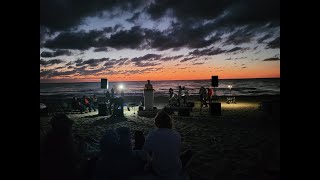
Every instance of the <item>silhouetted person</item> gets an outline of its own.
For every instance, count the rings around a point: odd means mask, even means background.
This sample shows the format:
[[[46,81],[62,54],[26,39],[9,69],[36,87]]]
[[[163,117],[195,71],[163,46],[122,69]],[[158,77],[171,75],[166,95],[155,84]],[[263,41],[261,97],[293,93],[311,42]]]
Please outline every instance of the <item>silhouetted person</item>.
[[[114,91],[115,91],[113,87],[112,86],[111,93],[111,98],[114,98]]]
[[[188,93],[187,89],[186,89],[184,85],[181,89],[181,97],[183,100],[183,104],[186,105],[186,104]]]
[[[208,94],[208,99],[209,103],[211,103],[213,98],[213,92],[212,88],[207,88]]]
[[[206,89],[202,86],[200,89],[199,94],[200,95],[201,107],[204,105],[207,107],[206,99],[207,95]]]
[[[181,104],[180,105],[181,101],[182,91],[182,87],[180,86],[178,86],[178,95],[177,100],[179,108]]]
[[[150,80],[147,80],[147,84],[145,84],[145,89],[153,89],[153,87],[150,83]]]
[[[108,90],[107,90],[105,95],[108,101],[110,98],[110,94]]]
[[[93,95],[92,100],[92,104],[93,102],[94,107],[98,107],[98,100],[96,96],[97,95]]]
[[[171,105],[172,100],[174,93],[172,88],[170,88],[169,91],[169,105]]]
[[[96,176],[96,180],[119,179],[126,179],[131,176],[137,174],[135,173],[143,172],[143,161],[138,157],[136,155],[132,149],[130,131],[130,129],[126,127],[121,127],[114,130],[107,130],[105,134],[102,138],[100,144],[101,154],[101,158],[97,161]]]
[[[144,135],[142,131],[135,131],[134,137],[135,139],[135,143],[134,150],[142,150],[143,146],[145,142],[145,139]]]
[[[81,102],[80,103],[76,97],[73,97],[72,102],[72,108],[76,110],[79,110],[82,114],[85,110],[86,108]]]
[[[76,148],[72,135],[72,127],[73,121],[64,114],[58,114],[51,119],[51,123],[52,129],[45,138],[43,146],[43,151],[41,152],[40,167],[40,173],[41,179],[52,180],[63,179],[74,179],[76,170],[76,166],[80,159],[80,155]]]

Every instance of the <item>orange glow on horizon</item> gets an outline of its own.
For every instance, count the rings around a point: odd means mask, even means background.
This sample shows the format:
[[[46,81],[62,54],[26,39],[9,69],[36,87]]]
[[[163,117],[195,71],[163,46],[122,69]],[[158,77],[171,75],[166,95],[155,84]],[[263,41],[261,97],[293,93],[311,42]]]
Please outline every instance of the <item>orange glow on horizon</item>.
[[[233,79],[256,78],[280,78],[280,70],[276,68],[272,70],[270,69],[251,69],[246,69],[240,70],[230,69],[228,72],[224,71],[218,72],[220,71],[211,71],[207,70],[207,71],[201,70],[203,71],[189,70],[174,70],[170,69],[164,70],[157,72],[151,73],[137,74],[127,75],[119,74],[111,75],[87,76],[79,78],[75,77],[67,78],[52,78],[53,81],[60,82],[99,82],[101,78],[107,78],[110,82],[121,81],[144,81],[148,79],[155,81],[164,80],[191,80],[210,79],[212,75],[218,75],[220,79]]]

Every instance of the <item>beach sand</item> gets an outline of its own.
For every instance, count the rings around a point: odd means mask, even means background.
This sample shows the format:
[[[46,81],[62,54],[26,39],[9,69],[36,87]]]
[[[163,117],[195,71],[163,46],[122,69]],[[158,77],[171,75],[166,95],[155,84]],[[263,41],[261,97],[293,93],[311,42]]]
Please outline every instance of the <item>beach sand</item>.
[[[280,107],[277,105],[277,111],[267,112],[260,110],[260,102],[276,100],[280,103],[280,96],[257,96],[255,97],[236,97],[236,104],[226,104],[226,97],[218,97],[222,107],[221,116],[213,116],[209,114],[208,108],[203,108],[200,113],[200,103],[194,96],[195,107],[189,117],[181,117],[176,114],[172,115],[174,122],[174,127],[181,135],[183,139],[183,149],[191,147],[194,153],[194,157],[189,168],[189,174],[192,179],[213,179],[217,180],[228,179],[275,179],[280,178]],[[125,118],[118,118],[107,116],[98,116],[98,111],[82,114],[70,114],[69,117],[75,121],[73,128],[74,136],[83,138],[86,142],[82,151],[84,156],[88,156],[97,153],[99,149],[98,143],[106,129],[124,126],[131,128],[132,134],[136,130],[142,130],[146,135],[154,127],[152,118],[140,117],[137,114],[138,107],[129,111],[125,106],[124,110]],[[40,117],[41,130],[40,137],[49,129],[48,121],[51,117]],[[168,99],[167,97],[155,97],[155,106],[159,109],[164,107]]]

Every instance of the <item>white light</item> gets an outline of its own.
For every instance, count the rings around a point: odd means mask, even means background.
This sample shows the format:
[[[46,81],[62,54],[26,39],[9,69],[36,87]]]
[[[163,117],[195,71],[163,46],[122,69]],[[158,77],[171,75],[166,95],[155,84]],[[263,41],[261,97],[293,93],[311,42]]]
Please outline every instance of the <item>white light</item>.
[[[120,88],[118,89],[123,89],[124,87],[123,83],[122,85],[121,83],[118,87]]]
[[[230,85],[228,85],[228,88],[231,89],[233,87]]]

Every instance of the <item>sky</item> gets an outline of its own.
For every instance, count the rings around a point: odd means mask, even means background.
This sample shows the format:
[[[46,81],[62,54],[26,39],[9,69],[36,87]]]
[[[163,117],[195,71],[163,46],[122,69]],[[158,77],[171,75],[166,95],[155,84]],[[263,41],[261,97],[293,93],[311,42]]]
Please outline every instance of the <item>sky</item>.
[[[111,81],[176,80],[210,79],[214,75],[218,75],[220,79],[261,78],[280,78],[280,0],[274,0],[89,0],[40,0],[40,82],[98,82],[102,78],[106,78]]]

